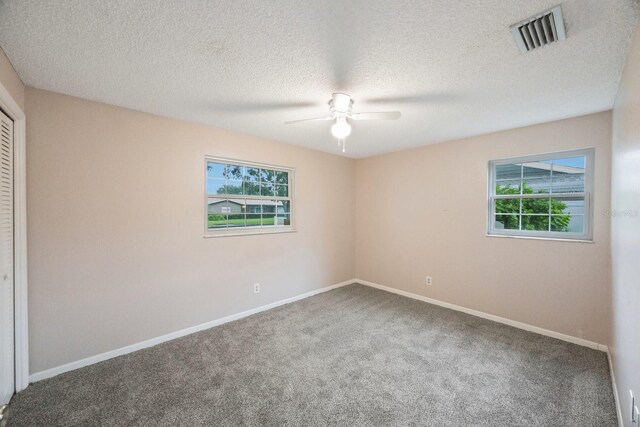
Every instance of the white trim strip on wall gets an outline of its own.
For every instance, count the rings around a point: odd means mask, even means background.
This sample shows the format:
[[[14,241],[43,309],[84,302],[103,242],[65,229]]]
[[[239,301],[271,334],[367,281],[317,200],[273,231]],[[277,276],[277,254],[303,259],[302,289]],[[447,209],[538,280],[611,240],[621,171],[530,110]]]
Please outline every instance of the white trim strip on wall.
[[[29,378],[30,382],[35,382],[56,376],[60,374],[74,370],[146,348],[201,331],[265,311],[300,300],[322,293],[353,283],[353,280],[349,280],[302,294],[245,311],[174,332],[134,344],[123,347],[63,365],[32,374]]]
[[[375,288],[425,302],[468,314],[511,326],[520,329],[536,333],[586,347],[606,352],[609,348],[605,345],[553,331],[490,314],[449,303],[389,287],[375,283],[355,278],[354,283],[358,283]]]
[[[549,330],[475,310],[386,286],[359,279],[352,279],[303,294],[255,308],[158,337],[93,356],[80,360],[32,374],[29,378],[30,382],[40,381],[67,372],[146,348],[168,341],[217,326],[293,302],[300,300],[344,286],[356,283],[421,301],[511,326],[517,328],[608,353],[608,347],[605,345]],[[618,404],[617,395],[616,396],[616,404]]]
[[[611,353],[607,350],[607,358],[608,360],[611,379],[617,416],[618,418],[618,422],[619,426],[624,426],[623,417],[617,388],[615,378]]]

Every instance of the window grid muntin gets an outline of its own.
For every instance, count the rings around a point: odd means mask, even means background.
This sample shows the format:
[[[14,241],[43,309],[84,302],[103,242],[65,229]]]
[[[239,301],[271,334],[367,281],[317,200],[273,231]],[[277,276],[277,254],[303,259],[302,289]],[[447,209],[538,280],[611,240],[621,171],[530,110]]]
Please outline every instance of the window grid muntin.
[[[565,194],[570,194],[572,199],[582,200],[586,205],[585,193],[563,193],[564,197],[544,193],[539,195],[543,197],[528,197],[532,194],[516,195],[509,195],[509,197],[501,197],[498,195],[493,198],[493,220],[500,215],[517,215],[519,219],[519,226],[517,230],[526,232],[531,230],[523,230],[522,225],[522,216],[533,216],[548,217],[549,219],[547,231],[552,232],[552,217],[560,217],[568,215],[566,214],[553,214],[551,199],[562,199],[567,198]],[[549,200],[547,213],[523,213],[523,200],[527,199],[544,199]],[[513,200],[518,198],[519,202],[519,213],[507,212],[498,212],[495,208],[496,200]],[[586,217],[586,213],[570,213],[571,217]],[[576,233],[578,234],[584,234],[586,230],[584,230],[586,224],[585,224],[583,219],[583,233]],[[566,232],[559,232],[557,233],[577,234],[568,231]],[[585,205],[582,209],[586,209]],[[512,231],[516,229],[508,229]]]
[[[256,231],[269,233],[293,230],[294,206],[292,194],[293,190],[294,169],[275,166],[207,156],[205,160],[205,234],[216,234],[226,231],[233,231],[237,234],[251,234]],[[241,167],[242,180],[225,176],[225,193],[209,193],[208,179],[221,179],[209,175],[209,163],[218,164],[224,164],[225,173],[228,166]],[[226,217],[226,226],[209,227],[209,201],[211,199],[224,199],[227,205],[232,201],[237,201],[244,207],[244,211],[240,213],[214,213]],[[271,213],[264,212],[263,205],[260,205],[260,214],[250,213],[246,201],[248,200],[272,201],[285,203],[284,212],[278,212],[278,207]],[[242,193],[245,193],[245,183],[258,183],[260,194],[235,194],[227,192],[227,181],[242,181]],[[273,186],[273,195],[262,195],[263,171],[273,173],[273,179],[265,181]],[[229,225],[229,215],[243,215],[244,226]],[[258,179],[252,181],[247,179],[249,169],[258,169]],[[259,215],[260,225],[247,225],[248,215],[253,219],[255,215]],[[286,188],[287,196],[277,196],[278,186]],[[273,218],[272,224],[264,224],[265,215],[268,221]],[[286,182],[281,179],[282,173],[286,173]],[[278,225],[278,217],[283,219],[283,224]],[[288,219],[288,224],[284,223]]]
[[[212,197],[209,193],[207,196],[207,228],[211,230],[216,230],[228,228],[237,228],[237,225],[229,226],[229,216],[244,216],[243,220],[245,224],[244,228],[284,227],[291,226],[290,222],[292,213],[291,203],[290,199],[281,198],[277,199],[265,197],[258,199],[252,198],[249,200],[275,201],[289,202],[289,206],[282,208],[284,209],[281,213],[278,206],[272,211],[263,209],[270,204],[260,204],[260,212],[255,212],[249,211],[249,206],[245,197],[232,197],[228,195],[215,195],[221,197]],[[209,212],[210,199],[222,199],[222,203],[226,203],[228,211],[226,212],[215,213]],[[226,217],[227,226],[209,227],[209,215],[218,215]],[[261,220],[261,225],[246,225],[247,219],[247,215],[259,215]],[[243,210],[240,212],[232,212],[228,202],[236,200]],[[281,225],[277,225],[278,218],[282,218],[286,221],[288,218],[289,224],[284,223]],[[273,224],[264,224],[265,217],[273,218]]]
[[[593,216],[591,198],[591,193],[593,186],[595,149],[581,149],[570,151],[489,161],[488,200],[489,208],[487,220],[487,234],[492,235],[519,237],[538,237],[555,239],[584,240],[591,240],[593,227],[592,220]],[[584,172],[577,174],[583,176],[582,181],[583,192],[561,193],[553,193],[553,175],[555,162],[579,157],[583,157]],[[553,225],[552,218],[564,216],[568,214],[553,214],[551,200],[564,198],[578,199],[582,201],[582,213],[568,213],[573,217],[580,218],[582,225],[582,233],[569,231],[552,231]],[[533,162],[549,163],[549,193],[524,193],[524,165]],[[520,175],[519,194],[496,194],[497,186],[500,182],[513,182],[515,178],[496,178],[498,167],[507,165],[519,165]],[[523,207],[522,199],[541,198],[549,199],[549,214],[528,214],[522,212]],[[523,215],[548,217],[548,231],[538,231],[522,230],[522,223]],[[496,219],[497,215],[518,215],[518,229],[501,229],[496,227]],[[519,209],[517,213],[509,212],[496,212],[496,201],[502,199],[519,199]]]

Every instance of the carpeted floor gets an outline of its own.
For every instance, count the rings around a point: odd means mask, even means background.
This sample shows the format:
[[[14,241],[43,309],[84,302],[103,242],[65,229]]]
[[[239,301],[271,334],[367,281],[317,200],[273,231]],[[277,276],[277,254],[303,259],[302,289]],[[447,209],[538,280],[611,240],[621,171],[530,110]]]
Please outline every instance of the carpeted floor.
[[[617,426],[613,396],[606,354],[364,286],[350,285],[234,322],[30,385],[11,401],[8,426],[87,425],[126,426],[230,426],[234,425],[263,426],[381,425],[420,426]]]

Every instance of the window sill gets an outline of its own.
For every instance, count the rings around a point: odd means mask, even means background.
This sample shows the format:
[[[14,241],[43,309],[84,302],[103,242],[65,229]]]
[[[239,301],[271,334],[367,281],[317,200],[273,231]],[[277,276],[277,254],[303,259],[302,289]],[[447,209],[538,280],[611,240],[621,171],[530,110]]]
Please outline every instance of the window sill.
[[[237,230],[229,231],[205,232],[203,238],[217,238],[224,237],[241,236],[260,235],[273,234],[294,233],[298,231],[294,228],[284,228],[280,229],[254,230]]]
[[[487,233],[486,236],[487,237],[505,238],[512,239],[538,240],[554,241],[567,242],[584,243],[588,243],[592,244],[595,243],[594,240],[584,239],[577,239],[554,237],[530,236],[503,235],[499,234],[491,234]]]

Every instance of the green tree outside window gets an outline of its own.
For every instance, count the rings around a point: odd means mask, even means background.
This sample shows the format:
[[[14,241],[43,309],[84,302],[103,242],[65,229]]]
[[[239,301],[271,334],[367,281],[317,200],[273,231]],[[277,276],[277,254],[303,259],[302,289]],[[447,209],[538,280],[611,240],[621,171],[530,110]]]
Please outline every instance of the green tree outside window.
[[[567,206],[563,201],[552,198],[527,198],[523,196],[522,201],[522,230],[537,231],[549,231],[549,202],[551,205],[551,231],[558,232],[568,232],[571,219],[571,213],[564,213]],[[496,199],[496,220],[503,224],[504,229],[519,229],[520,199]],[[520,187],[503,186],[497,185],[496,190],[496,195],[520,195]],[[532,188],[523,183],[522,195],[535,193]],[[545,191],[539,191],[538,194],[543,194]],[[531,215],[533,214],[548,214],[546,215]]]

